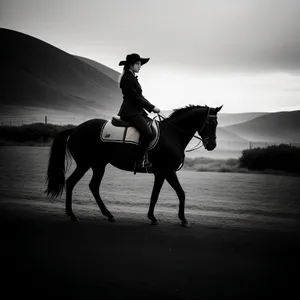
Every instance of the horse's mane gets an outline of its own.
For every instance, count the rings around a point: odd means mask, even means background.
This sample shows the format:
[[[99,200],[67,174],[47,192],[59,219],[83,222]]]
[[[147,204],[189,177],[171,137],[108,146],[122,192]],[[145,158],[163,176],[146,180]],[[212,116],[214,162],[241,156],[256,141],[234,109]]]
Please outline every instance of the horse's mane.
[[[175,109],[173,111],[169,116],[169,118],[175,118],[179,116],[183,113],[188,112],[196,108],[208,108],[208,106],[207,105],[203,106],[199,105],[191,105],[191,104],[187,106],[181,108]]]

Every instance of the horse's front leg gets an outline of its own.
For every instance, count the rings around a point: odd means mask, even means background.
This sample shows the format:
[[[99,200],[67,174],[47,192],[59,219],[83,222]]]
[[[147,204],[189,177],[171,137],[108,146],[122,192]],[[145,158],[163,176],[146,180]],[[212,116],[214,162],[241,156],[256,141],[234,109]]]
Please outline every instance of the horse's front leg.
[[[185,193],[183,189],[182,188],[177,176],[176,171],[172,170],[167,174],[166,178],[168,182],[175,191],[179,199],[179,209],[178,216],[181,221],[182,226],[186,227],[190,227],[190,225],[188,221],[186,220],[185,215]]]
[[[152,221],[151,224],[156,225],[158,224],[158,222],[154,215],[154,211],[158,198],[160,192],[165,179],[165,176],[162,174],[154,174],[155,177],[153,189],[152,191],[150,204],[148,214],[148,218]]]

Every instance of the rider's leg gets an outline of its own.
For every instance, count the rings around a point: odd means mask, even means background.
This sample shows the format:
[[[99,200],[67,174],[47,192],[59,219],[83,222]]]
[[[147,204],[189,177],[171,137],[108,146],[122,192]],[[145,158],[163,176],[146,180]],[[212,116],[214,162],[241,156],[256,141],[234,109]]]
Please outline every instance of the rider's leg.
[[[129,117],[123,118],[125,121],[127,120],[138,130],[142,137],[140,145],[140,151],[139,160],[142,160],[145,167],[150,167],[151,165],[147,158],[147,155],[145,155],[147,151],[150,142],[154,139],[154,135],[152,131],[149,127],[147,123],[146,118],[142,115],[134,115]],[[144,160],[144,156],[146,156],[145,158]]]

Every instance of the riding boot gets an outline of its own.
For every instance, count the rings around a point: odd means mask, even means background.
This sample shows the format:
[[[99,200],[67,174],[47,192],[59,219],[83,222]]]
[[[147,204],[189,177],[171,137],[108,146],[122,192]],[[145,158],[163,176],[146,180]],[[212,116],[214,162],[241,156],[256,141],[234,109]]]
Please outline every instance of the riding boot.
[[[144,138],[143,138],[140,145],[141,147],[141,159],[140,164],[143,169],[146,169],[151,167],[153,165],[149,162],[148,157],[148,148],[150,141]]]
[[[134,174],[136,173],[137,169],[141,168],[146,170],[152,166],[151,162],[149,162],[148,157],[148,148],[149,142],[147,142],[144,140],[140,143],[137,158],[135,164],[134,170]]]
[[[145,169],[152,167],[152,165],[150,161],[148,159],[148,150],[146,149],[143,155],[142,161],[141,162],[142,168],[146,168]]]

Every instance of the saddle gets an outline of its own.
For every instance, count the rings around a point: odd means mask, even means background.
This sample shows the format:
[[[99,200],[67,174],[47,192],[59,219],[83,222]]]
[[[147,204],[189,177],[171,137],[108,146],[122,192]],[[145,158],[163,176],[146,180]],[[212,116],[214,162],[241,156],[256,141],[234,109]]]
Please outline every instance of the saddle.
[[[102,142],[109,143],[126,143],[138,145],[140,142],[140,134],[137,129],[133,127],[130,123],[124,121],[117,117],[112,117],[112,120],[106,122],[103,126],[100,133],[100,138]],[[155,134],[155,138],[149,143],[148,150],[152,149],[156,146],[159,139],[160,132],[159,129],[158,121],[152,120],[147,124]]]

